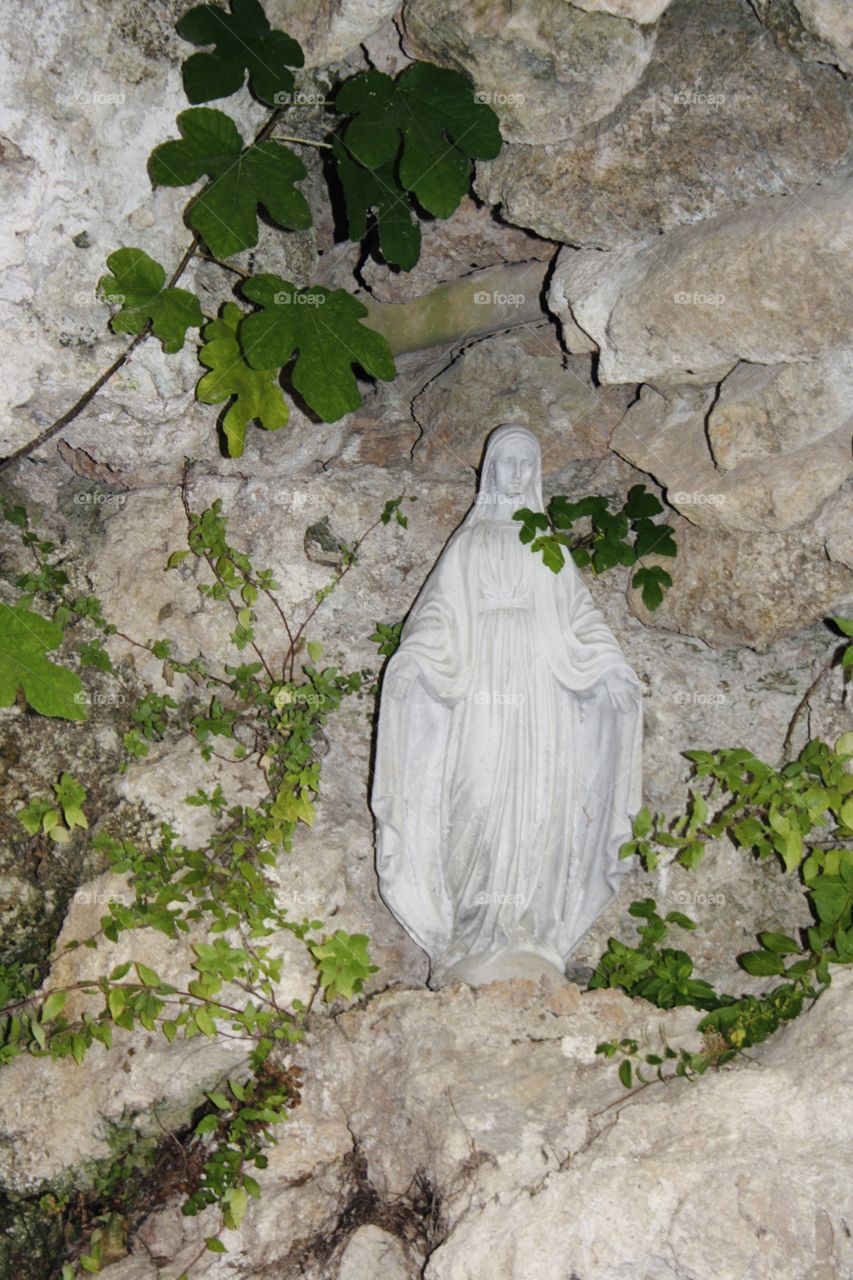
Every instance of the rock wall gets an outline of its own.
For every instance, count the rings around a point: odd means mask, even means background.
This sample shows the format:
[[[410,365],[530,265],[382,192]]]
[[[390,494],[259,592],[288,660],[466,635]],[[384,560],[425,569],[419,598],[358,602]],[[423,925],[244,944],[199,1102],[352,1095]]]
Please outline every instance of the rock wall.
[[[226,622],[192,578],[158,571],[185,535],[178,479],[188,456],[194,506],[222,497],[236,537],[279,579],[296,614],[328,580],[328,568],[306,556],[305,529],[326,516],[335,535],[351,540],[399,492],[414,495],[409,528],[382,531],[317,618],[313,634],[344,668],[377,667],[372,626],[401,618],[472,499],[484,435],[507,418],[527,422],[542,440],[547,492],[624,494],[638,482],[662,494],[680,547],[663,607],[650,615],[618,569],[589,585],[646,686],[645,801],[655,809],[683,804],[687,748],[743,745],[774,761],[793,711],[832,649],[824,618],[853,610],[850,426],[853,344],[850,251],[851,28],[844,0],[607,0],[463,3],[275,0],[267,12],[307,48],[306,92],[371,64],[394,73],[415,57],[468,71],[501,118],[506,144],[496,161],[478,164],[473,195],[451,221],[426,223],[421,262],[405,277],[337,241],[316,152],[303,147],[314,228],[287,237],[264,225],[255,260],[293,280],[360,288],[382,302],[407,302],[439,283],[503,263],[550,264],[538,321],[400,357],[394,383],[364,386],[363,407],[334,424],[319,424],[296,406],[281,433],[250,430],[242,460],[221,457],[211,409],[193,400],[198,368],[193,346],[172,358],[148,341],[67,429],[1,478],[2,492],[26,500],[121,630],[230,661]],[[425,959],[378,898],[367,796],[374,706],[370,696],[348,705],[329,728],[319,820],[277,870],[283,902],[370,935],[378,971],[352,1009],[317,1010],[297,1060],[306,1070],[305,1098],[262,1178],[264,1196],[204,1274],[326,1280],[575,1277],[579,1280],[842,1280],[853,1275],[849,1216],[841,1205],[849,1128],[849,984],[839,979],[813,1010],[738,1068],[628,1098],[594,1045],[625,1035],[692,1045],[695,1010],[669,1015],[615,993],[515,983],[427,992]],[[185,4],[42,0],[11,6],[3,49],[5,215],[1,454],[21,446],[67,409],[122,348],[93,289],[113,248],[137,243],[171,269],[188,243],[181,191],[150,190],[144,162],[184,106],[174,21]],[[77,840],[69,852],[36,857],[13,812],[67,767],[87,779],[99,828],[150,831],[167,816],[189,840],[204,833],[182,796],[217,782],[250,796],[253,780],[168,741],[112,783],[121,756],[118,707],[92,704],[90,737],[69,725],[36,726],[19,706],[1,711],[0,957],[42,961],[52,940],[84,936],[117,883]],[[82,1067],[23,1058],[0,1072],[0,1180],[8,1203],[24,1205],[50,1185],[84,1185],[116,1126],[145,1133],[184,1123],[206,1087],[237,1066],[243,1051],[118,1034],[111,1054],[96,1046]],[[583,983],[611,934],[632,937],[626,903],[646,893],[701,920],[691,948],[702,976],[731,988],[759,990],[732,962],[760,930],[807,924],[798,887],[722,843],[698,870],[636,871],[574,956],[572,976]],[[114,1274],[117,1280],[178,1276],[213,1224],[180,1216],[179,1197],[150,1214]],[[825,681],[801,730],[833,740],[850,722],[840,679]],[[111,964],[132,950],[166,974],[182,974],[190,957],[154,934],[112,947]],[[130,693],[139,681],[164,691],[159,664],[115,638],[109,644]],[[313,984],[302,950],[285,939],[284,998],[306,998]],[[185,277],[211,310],[225,297],[219,275],[198,259]],[[22,550],[4,534],[0,598],[11,598]],[[261,109],[244,93],[228,104],[245,135],[258,126]],[[88,973],[90,952],[71,952],[51,983]],[[295,116],[294,133],[319,127],[309,105]]]

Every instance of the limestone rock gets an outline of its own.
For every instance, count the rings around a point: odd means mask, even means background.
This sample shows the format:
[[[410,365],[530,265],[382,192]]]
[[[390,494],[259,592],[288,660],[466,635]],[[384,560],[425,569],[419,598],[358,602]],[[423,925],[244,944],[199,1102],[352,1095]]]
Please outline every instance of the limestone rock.
[[[421,256],[411,272],[402,273],[371,257],[361,267],[360,275],[374,297],[381,301],[400,303],[410,301],[425,293],[435,285],[467,275],[476,270],[501,264],[534,260],[548,261],[555,253],[558,247],[520,228],[507,225],[471,197],[465,196],[453,217],[447,220],[434,219],[423,222]]]
[[[835,430],[853,422],[853,352],[850,348],[827,354],[812,363],[783,364],[772,366],[740,364],[722,382],[718,397],[708,417],[707,435],[716,465],[729,472],[743,461],[791,453],[816,442]]]
[[[709,530],[779,532],[804,524],[853,473],[849,426],[834,426],[830,414],[818,425],[807,414],[801,419],[791,410],[788,414],[764,412],[752,402],[739,400],[737,392],[714,403],[714,389],[682,388],[668,398],[646,385],[614,432],[610,446],[637,467],[650,473],[666,489],[668,502],[695,524]],[[733,464],[729,470],[716,465],[708,446],[708,439],[719,442],[723,458]],[[801,444],[810,431],[831,427],[812,444]],[[794,391],[797,370],[811,366],[782,366],[793,373],[787,384]],[[788,443],[802,446],[785,450]]]
[[[408,54],[467,72],[475,82],[478,98],[491,105],[500,118],[503,136],[515,143],[551,144],[575,136],[581,129],[608,115],[639,81],[654,45],[654,29],[645,29],[607,12],[611,5],[595,6],[593,13],[561,0],[540,0],[503,9],[497,6],[471,6],[460,0],[406,0],[403,10],[404,45]]]
[[[853,310],[853,292],[846,267],[853,244],[853,203],[848,180],[835,176],[799,195],[757,201],[746,209],[678,228],[644,244],[610,253],[564,249],[555,270],[549,298],[551,309],[581,327],[600,348],[599,375],[602,382],[709,382],[721,379],[739,360],[768,365],[808,360],[849,344]]]
[[[783,52],[773,43],[749,6],[740,0],[674,0],[654,29],[654,45],[647,45],[647,61],[634,85],[626,75],[605,78],[604,88],[578,80],[569,63],[566,87],[554,83],[547,52],[534,48],[532,88],[497,40],[484,79],[477,78],[483,60],[477,33],[463,23],[447,44],[454,61],[474,72],[479,88],[528,92],[532,103],[521,108],[531,116],[541,97],[557,96],[572,123],[572,130],[552,134],[538,109],[539,132],[520,130],[509,107],[497,106],[510,142],[494,161],[478,163],[476,189],[481,198],[500,206],[503,216],[544,236],[581,247],[611,248],[747,205],[763,197],[800,193],[832,172],[844,158],[851,142],[850,90],[835,72]],[[708,290],[705,280],[675,287]],[[530,21],[514,15],[513,25],[526,29]],[[499,57],[510,65],[498,69]],[[445,38],[442,22],[435,29]]]
[[[837,66],[849,74],[853,74],[853,13],[844,0],[796,0],[796,5],[807,28],[817,36],[823,44],[831,49]]]
[[[573,0],[574,7],[590,12],[606,12],[639,23],[646,24],[655,22],[673,0]]]
[[[490,427],[509,421],[522,421],[537,433],[542,445],[544,470],[555,473],[578,459],[601,458],[607,451],[607,441],[630,401],[630,389],[597,387],[593,384],[588,356],[565,357],[552,330],[544,326],[501,335],[472,345],[435,377],[413,401],[413,414],[423,433],[414,450],[415,465],[420,475],[467,474],[480,462],[484,438]]]
[[[283,1277],[309,1276],[313,1280],[361,1280],[361,1275],[415,1276],[416,1251],[429,1256],[425,1274],[433,1280],[527,1279],[531,1273],[562,1280],[568,1268],[593,1280],[612,1280],[615,1266],[629,1280],[717,1280],[721,1276],[806,1275],[815,1257],[841,1276],[852,1261],[835,1180],[851,1158],[850,1126],[838,1121],[849,1111],[850,974],[838,970],[832,987],[808,1013],[751,1054],[762,1068],[740,1067],[626,1097],[612,1067],[594,1052],[598,1042],[633,1035],[648,1049],[697,1045],[696,1011],[684,1007],[664,1014],[612,991],[588,993],[519,981],[472,990],[459,985],[439,993],[390,991],[318,1028],[302,1054],[311,1086],[259,1181],[263,1191],[238,1232],[223,1233],[230,1255]],[[145,1244],[114,1268],[115,1280],[153,1280],[166,1241],[173,1266],[185,1265],[211,1226],[167,1208],[143,1224]],[[387,1269],[361,1270],[364,1255],[374,1258],[387,1249]],[[227,1255],[207,1263],[212,1278],[230,1274]],[[817,1068],[824,1084],[816,1094],[812,1083]]]
[[[297,40],[305,51],[306,67],[323,67],[330,63],[342,61],[357,50],[364,40],[378,32],[399,7],[400,0],[334,0],[330,6],[320,7],[308,0],[267,0],[265,10],[272,26],[281,28]]]
[[[849,74],[853,71],[853,14],[844,0],[783,0],[751,0],[754,8],[780,47],[793,50],[799,56],[810,61],[829,63]]]
[[[707,1077],[697,1086],[646,1092],[573,1159],[568,1168],[547,1175],[539,1185],[499,1198],[477,1215],[469,1214],[431,1259],[425,1273],[429,1280],[479,1280],[485,1266],[493,1280],[519,1280],[534,1273],[541,1280],[561,1280],[572,1273],[590,1280],[716,1280],[720,1277],[827,1277],[847,1275],[853,1265],[853,1251],[834,1186],[835,1170],[851,1160],[850,1127],[837,1119],[850,1113],[851,1064],[847,1044],[851,981],[844,973],[809,1015],[757,1052],[762,1069]],[[810,1061],[820,1062],[821,1089],[816,1093]]]
[[[841,611],[853,597],[853,572],[818,555],[816,547],[804,542],[800,529],[774,533],[723,533],[676,521],[676,540],[679,548],[676,560],[648,557],[646,563],[661,563],[674,580],[658,610],[651,616],[636,592],[631,591],[631,606],[641,619],[689,635],[698,636],[713,645],[745,644],[762,651],[775,641],[828,614]]]

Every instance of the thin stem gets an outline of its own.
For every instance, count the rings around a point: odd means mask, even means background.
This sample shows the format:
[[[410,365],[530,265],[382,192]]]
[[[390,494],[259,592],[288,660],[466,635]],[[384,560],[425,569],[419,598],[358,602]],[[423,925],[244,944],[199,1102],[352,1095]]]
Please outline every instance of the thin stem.
[[[239,609],[231,597],[230,592],[216,568],[211,556],[205,551],[203,557],[216,580],[226,592],[226,598],[235,616],[239,618]],[[192,512],[190,508],[187,488],[188,482],[188,462],[184,465],[181,487],[181,496],[187,519],[188,527],[192,528]],[[253,640],[251,646],[262,665],[270,681],[274,682],[273,674],[263,655]]]
[[[271,136],[273,141],[286,141],[294,143],[322,148],[332,149],[332,144],[317,140],[304,138],[290,135],[280,135],[276,134]]]
[[[210,254],[205,252],[199,252],[196,256],[201,260],[214,264],[227,271],[232,272],[246,279],[251,278],[252,273],[242,268],[230,263],[225,262]]]
[[[348,552],[348,556],[346,564],[339,568],[333,580],[333,588],[337,587],[356,562],[357,553],[366,539],[382,522],[381,514],[364,532],[356,541]],[[317,601],[303,620],[296,632],[291,642],[290,665],[290,679],[293,678],[294,670],[296,645],[311,620],[320,608],[326,597],[325,593]]]
[[[798,704],[789,723],[783,744],[781,760],[782,765],[788,761],[792,747],[794,731],[801,716],[806,709],[810,700],[823,680],[833,667],[841,651],[840,648],[833,653],[828,662],[819,671],[817,675],[813,680]]]

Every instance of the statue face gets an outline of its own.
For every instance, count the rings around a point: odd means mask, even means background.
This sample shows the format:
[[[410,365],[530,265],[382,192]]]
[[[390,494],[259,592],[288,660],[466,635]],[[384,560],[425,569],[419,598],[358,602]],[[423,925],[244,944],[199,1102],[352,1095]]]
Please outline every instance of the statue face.
[[[520,442],[509,444],[496,455],[493,462],[493,472],[496,491],[500,494],[513,497],[521,497],[526,490],[533,476],[536,463],[535,457],[527,446]]]

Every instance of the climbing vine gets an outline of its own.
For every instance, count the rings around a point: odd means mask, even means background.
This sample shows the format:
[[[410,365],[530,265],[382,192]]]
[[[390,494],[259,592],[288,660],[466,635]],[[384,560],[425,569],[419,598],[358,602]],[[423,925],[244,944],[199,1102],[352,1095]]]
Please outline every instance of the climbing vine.
[[[259,0],[230,0],[230,12],[218,4],[197,5],[176,22],[178,35],[200,49],[183,61],[183,89],[192,105],[232,96],[245,85],[269,113],[252,138],[244,138],[231,116],[216,107],[193,105],[176,117],[179,136],[157,145],[148,159],[148,173],[154,187],[202,187],[188,200],[183,217],[194,237],[171,274],[139,246],[123,246],[110,254],[97,293],[115,308],[110,324],[115,333],[133,335],[129,348],[57,423],[0,464],[6,465],[29,452],[74,418],[147,335],[157,338],[168,355],[182,351],[191,330],[199,331],[199,361],[206,369],[196,388],[200,402],[227,405],[221,420],[227,454],[241,456],[249,423],[274,431],[289,421],[285,386],[324,421],[335,421],[362,403],[355,372],[385,381],[395,378],[395,362],[387,339],[365,322],[369,310],[349,291],[316,285],[302,288],[274,273],[248,271],[228,260],[258,245],[260,211],[284,234],[310,229],[313,212],[299,184],[309,176],[304,161],[290,144],[323,150],[330,193],[341,191],[348,235],[398,270],[411,271],[420,257],[422,218],[450,218],[471,186],[474,159],[494,159],[502,145],[498,116],[477,97],[473,81],[465,74],[416,60],[394,78],[375,70],[361,72],[333,86],[331,97],[317,101],[327,115],[321,137],[307,138],[277,132],[301,100],[292,69],[304,66],[304,53],[295,38],[271,27]],[[219,266],[230,281],[236,273],[238,301],[225,301],[215,316],[205,312],[197,295],[178,284],[194,257]]]
[[[725,838],[758,862],[774,861],[800,881],[813,923],[791,935],[768,930],[757,934],[758,947],[737,957],[741,968],[750,976],[782,979],[762,995],[737,996],[716,992],[708,983],[693,977],[693,962],[683,950],[659,946],[672,926],[694,929],[697,924],[677,911],[661,918],[652,899],[633,903],[629,913],[644,920],[636,947],[611,938],[590,983],[591,988],[614,986],[666,1009],[683,1003],[708,1011],[697,1025],[706,1042],[705,1052],[673,1054],[680,1074],[699,1073],[762,1041],[815,1000],[831,983],[832,967],[853,962],[853,735],[847,732],[831,745],[817,738],[807,741],[796,759],[773,767],[743,748],[685,752],[694,769],[685,812],[674,818],[641,809],[634,819],[632,838],[621,849],[621,857],[637,856],[649,871],[664,857],[689,869],[699,866],[715,842]],[[638,1063],[654,1066],[659,1077],[665,1064],[659,1054],[643,1055],[634,1040],[599,1045],[605,1056],[622,1055],[621,1076],[627,1086]],[[845,680],[853,666],[853,644],[846,644],[839,659]],[[853,620],[833,617],[832,621],[844,637],[853,637]]]
[[[176,985],[139,958],[93,972],[65,986],[49,981],[39,990],[30,976],[7,967],[0,975],[0,1064],[26,1053],[81,1063],[95,1043],[111,1048],[115,1031],[160,1031],[167,1041],[224,1035],[247,1042],[246,1070],[235,1072],[223,1089],[211,1091],[187,1143],[194,1170],[184,1203],[185,1214],[217,1204],[224,1227],[237,1227],[260,1187],[250,1171],[266,1165],[264,1149],[299,1098],[301,1075],[284,1058],[300,1037],[310,1005],[281,1000],[282,954],[275,937],[287,932],[303,942],[317,971],[316,990],[328,1000],[353,998],[376,968],[369,956],[367,935],[325,931],[321,919],[293,919],[280,904],[272,871],[281,853],[291,850],[298,827],[312,825],[321,782],[316,736],[347,696],[359,696],[366,674],[320,665],[322,646],[308,637],[308,625],[329,595],[356,564],[365,539],[392,520],[405,527],[402,496],[389,500],[375,521],[352,544],[340,543],[340,562],[300,621],[287,615],[272,571],[255,566],[249,555],[232,544],[220,499],[201,512],[191,509],[186,471],[182,491],[187,521],[187,546],[170,554],[166,569],[177,571],[189,560],[198,566],[198,592],[230,611],[235,662],[214,665],[202,654],[180,658],[169,638],[143,642],[117,632],[94,597],[76,595],[67,573],[54,564],[55,545],[37,534],[24,507],[3,504],[4,515],[34,559],[34,569],[16,578],[21,597],[7,613],[22,618],[38,596],[53,610],[53,620],[31,614],[56,630],[48,639],[74,646],[80,667],[92,666],[119,682],[122,678],[102,642],[116,634],[161,660],[167,685],[182,673],[194,691],[183,700],[149,690],[131,706],[123,742],[127,761],[146,756],[152,742],[180,734],[191,734],[202,757],[254,763],[263,782],[263,796],[253,805],[231,801],[220,786],[186,796],[186,804],[207,809],[215,821],[213,836],[197,847],[183,842],[171,822],[162,822],[156,840],[135,841],[96,830],[90,844],[112,871],[127,876],[128,892],[109,901],[93,935],[68,942],[52,956],[52,966],[70,951],[116,941],[126,933],[148,927],[190,946],[190,977]],[[49,797],[33,796],[16,814],[29,838],[67,842],[90,827],[85,783],[63,771]],[[49,704],[54,714],[78,720],[88,698],[80,675],[46,661],[28,683],[15,665],[8,678],[37,711]],[[99,1223],[65,1266],[62,1278],[101,1269],[104,1227]],[[257,642],[256,624],[263,606],[278,623],[277,651],[269,652]],[[206,1243],[215,1253],[225,1248],[216,1235]],[[59,671],[68,687],[55,692]],[[32,642],[43,648],[43,631]]]

